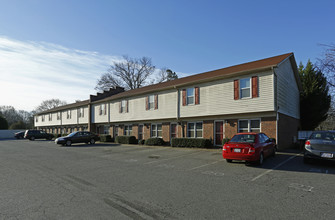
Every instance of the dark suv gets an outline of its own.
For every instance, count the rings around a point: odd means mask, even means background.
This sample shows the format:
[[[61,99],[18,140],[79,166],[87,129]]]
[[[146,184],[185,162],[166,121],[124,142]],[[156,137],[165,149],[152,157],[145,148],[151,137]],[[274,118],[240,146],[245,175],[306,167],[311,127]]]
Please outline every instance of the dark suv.
[[[51,134],[45,132],[41,130],[26,130],[24,137],[24,138],[34,141],[32,140],[38,139],[42,139],[51,140],[54,136],[55,135]]]

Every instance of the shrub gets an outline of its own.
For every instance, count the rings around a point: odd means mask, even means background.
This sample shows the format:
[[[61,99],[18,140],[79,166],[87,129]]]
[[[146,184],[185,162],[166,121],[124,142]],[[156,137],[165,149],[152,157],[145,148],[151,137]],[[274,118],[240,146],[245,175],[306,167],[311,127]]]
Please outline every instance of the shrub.
[[[211,142],[209,139],[199,138],[172,138],[171,145],[173,147],[182,147],[199,148],[208,148],[212,146]]]
[[[141,140],[140,141],[139,139],[138,144],[143,145],[145,144],[145,140],[143,139]]]
[[[136,144],[138,143],[136,137],[134,136],[118,136],[115,138],[115,142],[122,144]]]
[[[62,136],[61,135],[61,134],[53,134],[55,139]]]
[[[145,143],[146,145],[157,146],[161,146],[165,145],[165,143],[163,139],[161,138],[150,138],[146,140],[145,139]]]
[[[63,137],[69,135],[67,133],[63,133],[59,136]]]
[[[100,136],[100,141],[103,142],[113,142],[113,137],[112,139],[111,135],[107,135],[103,134],[101,135]]]

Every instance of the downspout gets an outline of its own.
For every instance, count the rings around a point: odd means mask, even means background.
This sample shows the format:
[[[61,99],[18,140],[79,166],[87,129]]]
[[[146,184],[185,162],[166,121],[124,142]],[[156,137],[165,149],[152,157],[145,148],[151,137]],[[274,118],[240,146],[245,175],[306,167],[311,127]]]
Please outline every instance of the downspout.
[[[176,105],[177,103],[176,109],[177,107],[176,111],[177,109],[177,114],[176,116],[178,126],[180,124],[182,131],[182,137],[186,136],[184,134],[184,129],[182,121],[180,119],[180,90],[175,86],[173,87],[176,89],[177,93],[177,101]]]
[[[108,132],[111,136],[111,132],[110,129],[111,131],[110,127],[111,129],[110,120],[110,114],[111,110],[110,109],[110,103],[111,105],[110,101],[109,104],[107,101],[108,113],[108,121],[109,131]]]
[[[174,87],[177,91],[177,104],[176,109],[177,107],[176,111],[177,109],[177,113],[176,118],[178,122],[180,118],[180,92],[178,88],[177,89],[175,85]]]
[[[276,102],[273,104],[275,104],[276,118],[276,138],[277,148],[278,146],[278,133],[279,135],[278,130],[279,114],[278,109],[279,111],[278,99],[278,95],[277,97],[278,91],[278,77],[275,71],[274,67],[272,67],[272,68],[274,75],[275,82],[274,89],[274,94]]]

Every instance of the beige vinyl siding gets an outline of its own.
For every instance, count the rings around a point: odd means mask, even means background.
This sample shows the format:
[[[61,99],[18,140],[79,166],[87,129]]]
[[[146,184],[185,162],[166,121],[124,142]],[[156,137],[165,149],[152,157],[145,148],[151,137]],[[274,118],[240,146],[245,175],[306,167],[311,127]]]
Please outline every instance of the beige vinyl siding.
[[[92,113],[91,111],[92,117],[92,123],[108,123],[108,117],[109,107],[109,103],[105,102],[107,103],[100,103],[92,105]],[[102,104],[106,104],[106,113],[105,115],[103,111],[101,115],[100,114],[100,105]]]
[[[142,96],[130,97],[125,100],[128,100],[128,113],[119,113],[119,103],[121,100],[112,101],[111,104],[110,118],[111,122],[127,121],[148,120],[175,118],[177,117],[177,90],[168,90],[166,91],[143,95]],[[156,93],[158,96],[158,109],[146,110],[146,97],[149,95],[155,95]]]
[[[67,116],[67,110],[61,112],[63,113],[61,115],[62,119],[62,125],[70,125],[77,124],[77,108],[75,109],[69,109],[71,112],[71,118],[68,119]]]
[[[61,120],[57,120],[57,113],[55,112],[56,113],[51,113],[52,117],[52,119],[53,120],[49,121],[49,113],[40,115],[39,116],[35,116],[34,119],[34,124],[36,127],[45,126],[50,126],[61,125]],[[36,117],[38,117],[38,122],[36,122]],[[42,117],[44,116],[44,121],[42,121]]]
[[[51,113],[52,115],[52,119],[53,120],[49,121],[49,114],[46,114],[45,119],[45,121],[48,126],[50,125],[54,126],[52,125],[61,125],[61,120],[59,120],[61,119],[57,120],[57,112]]]
[[[182,106],[182,101],[180,104],[180,117],[191,117],[204,116],[217,115],[234,114],[258,112],[274,111],[274,101],[273,78],[272,70],[266,72],[258,73],[220,80],[215,81],[202,84],[194,85],[200,88],[200,105],[192,105]],[[258,75],[258,91],[259,97],[234,100],[234,80],[246,78]],[[182,100],[182,94],[180,94],[180,99]]]
[[[79,117],[78,120],[78,124],[87,124],[89,119],[89,117],[88,113],[89,115],[88,108],[87,106],[82,108],[84,108],[84,117]],[[78,115],[80,111],[80,106],[78,109]]]
[[[299,119],[300,117],[300,111],[299,104],[300,102],[299,91],[292,67],[289,59],[287,59],[279,65],[277,69],[275,69],[275,71],[277,75],[277,96],[279,109],[278,112]]]

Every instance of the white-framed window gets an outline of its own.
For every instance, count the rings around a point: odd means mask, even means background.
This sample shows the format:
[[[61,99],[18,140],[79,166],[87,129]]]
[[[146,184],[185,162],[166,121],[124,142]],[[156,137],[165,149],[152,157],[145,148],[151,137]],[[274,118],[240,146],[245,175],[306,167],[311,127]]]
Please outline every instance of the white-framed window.
[[[100,115],[106,115],[106,111],[107,113],[106,108],[106,104],[100,104],[99,109],[100,109],[99,114]]]
[[[71,110],[67,110],[67,119],[71,119]]]
[[[46,121],[45,120],[45,115],[42,115],[42,122]]]
[[[126,100],[122,100],[121,103],[121,113],[126,112],[126,108],[127,102]]]
[[[162,124],[152,124],[151,127],[151,137],[160,137],[161,139],[162,135]]]
[[[38,122],[38,116],[36,116],[35,121]]]
[[[57,120],[60,120],[60,112],[57,112]]]
[[[149,95],[148,98],[148,106],[149,110],[152,109],[154,109],[155,105],[155,99],[154,95]]]
[[[261,131],[261,122],[260,124],[261,120],[259,119],[242,119],[238,121],[238,131],[241,132],[255,132],[257,133]]]
[[[195,97],[195,92],[194,90],[196,89],[192,88],[188,88],[187,87],[186,92],[187,105],[194,104],[196,103],[194,103]]]
[[[245,79],[240,79],[240,96],[241,100],[243,98],[251,98],[251,78],[243,78]]]
[[[49,113],[48,120],[51,121],[52,121],[52,113]]]
[[[84,108],[83,107],[79,109],[79,117],[84,117]]]
[[[191,138],[202,138],[203,136],[203,123],[201,122],[189,122],[187,126],[187,136]]]
[[[124,134],[125,136],[129,136],[132,135],[132,125],[125,125],[124,128]]]

